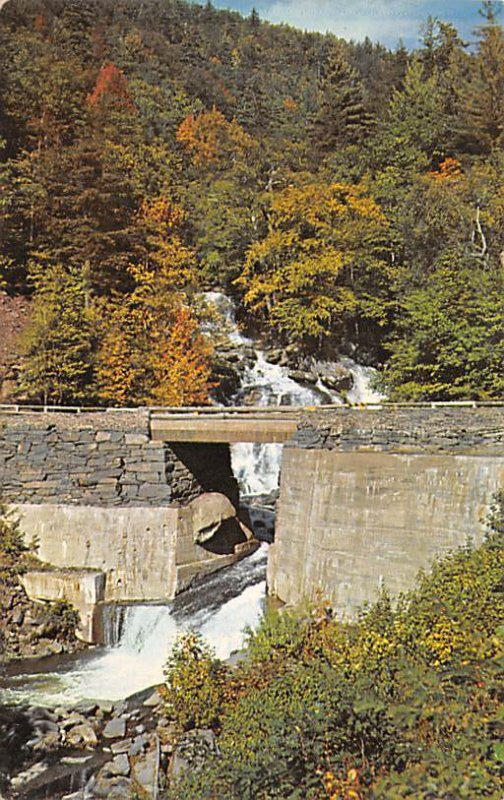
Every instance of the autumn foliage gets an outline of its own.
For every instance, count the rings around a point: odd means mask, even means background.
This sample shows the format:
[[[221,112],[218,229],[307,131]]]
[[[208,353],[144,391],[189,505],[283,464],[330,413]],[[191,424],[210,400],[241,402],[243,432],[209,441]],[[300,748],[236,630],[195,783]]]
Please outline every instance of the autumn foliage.
[[[228,122],[222,113],[214,107],[211,111],[204,112],[196,116],[191,114],[184,119],[177,131],[177,141],[186,147],[191,155],[194,165],[201,166],[223,162],[234,153],[242,153],[254,147],[254,139],[234,120]]]
[[[387,274],[388,266],[384,258],[388,222],[376,202],[361,185],[309,183],[299,186],[290,186],[272,196],[268,214],[269,229],[265,237],[252,245],[247,252],[243,271],[237,283],[244,288],[244,301],[251,310],[262,314],[271,326],[294,341],[301,342],[308,337],[330,336],[346,316],[356,311],[365,289],[359,287],[359,277],[373,281],[374,277]],[[377,291],[375,313],[380,313]]]
[[[101,68],[94,87],[87,99],[88,104],[92,109],[105,103],[114,107],[131,112],[135,112],[135,106],[129,89],[127,80],[123,72],[117,66],[112,63],[106,63]]]
[[[187,307],[181,306],[176,312],[173,324],[166,337],[162,337],[157,343],[153,357],[153,364],[156,381],[150,396],[154,403],[167,406],[200,405],[208,402],[208,394],[211,387],[210,377],[211,373],[210,356],[212,351],[209,343],[199,331],[198,321]]]
[[[205,337],[199,333],[199,323],[187,304],[187,293],[196,283],[196,263],[194,250],[184,243],[185,211],[164,194],[142,200],[137,214],[140,228],[144,235],[144,244],[139,250],[141,257],[129,266],[129,273],[134,283],[132,290],[120,298],[112,298],[102,304],[102,331],[96,369],[100,398],[113,405],[144,404],[174,405],[207,403],[211,382],[211,348]]]
[[[250,18],[185,0],[123,0],[119,3],[48,0],[0,0],[0,285],[9,295],[30,298],[33,314],[25,357],[11,399],[51,398],[52,403],[150,403],[168,363],[160,357],[183,307],[198,315],[196,294],[202,288],[228,292],[237,304],[237,316],[274,347],[288,345],[293,368],[310,357],[328,359],[350,351],[357,360],[380,367],[389,399],[499,399],[502,395],[504,223],[504,145],[503,119],[504,34],[499,0],[484,0],[474,14],[474,41],[469,48],[452,23],[432,17],[426,21],[419,46],[411,51],[269,25],[252,12]],[[222,400],[230,401],[235,381],[223,382]]]
[[[433,180],[440,181],[454,180],[462,176],[461,163],[456,158],[448,157],[442,161],[436,171],[431,171],[429,175]]]

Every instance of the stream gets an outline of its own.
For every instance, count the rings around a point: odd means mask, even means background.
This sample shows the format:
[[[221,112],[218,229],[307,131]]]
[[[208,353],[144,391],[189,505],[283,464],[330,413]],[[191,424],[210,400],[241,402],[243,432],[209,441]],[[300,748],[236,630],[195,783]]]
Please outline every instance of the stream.
[[[204,584],[190,589],[166,604],[106,605],[108,646],[90,649],[82,654],[46,659],[33,664],[33,671],[16,674],[18,667],[14,664],[8,665],[6,675],[0,679],[0,693],[3,704],[27,704],[51,707],[76,705],[79,701],[118,700],[163,680],[163,668],[171,646],[179,632],[190,630],[200,631],[222,660],[243,645],[243,630],[246,625],[253,627],[258,623],[262,613],[265,594],[265,575],[268,545],[264,544],[250,557],[207,578]]]

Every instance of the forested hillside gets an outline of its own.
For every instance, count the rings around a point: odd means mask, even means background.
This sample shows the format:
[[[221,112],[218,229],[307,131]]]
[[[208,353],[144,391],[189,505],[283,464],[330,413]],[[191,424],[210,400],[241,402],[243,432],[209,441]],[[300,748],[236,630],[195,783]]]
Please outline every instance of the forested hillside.
[[[504,395],[504,36],[498,17],[500,3],[483,2],[476,46],[468,48],[448,21],[426,20],[422,45],[414,54],[365,42],[358,44],[262,22],[254,12],[249,18],[176,0],[8,0],[0,12],[0,275],[7,294],[31,297],[31,320],[26,335],[17,396],[33,401],[113,404],[205,402],[212,384],[212,349],[199,328],[205,313],[197,294],[204,288],[222,287],[236,298],[246,323],[282,344],[295,344],[298,352],[329,356],[355,344],[358,356],[381,366],[389,395],[397,399],[494,398]]]

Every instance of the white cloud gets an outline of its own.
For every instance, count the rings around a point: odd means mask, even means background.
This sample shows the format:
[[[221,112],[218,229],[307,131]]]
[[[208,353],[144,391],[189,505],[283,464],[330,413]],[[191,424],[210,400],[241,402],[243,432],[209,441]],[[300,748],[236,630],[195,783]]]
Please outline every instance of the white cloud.
[[[425,21],[424,0],[395,0],[387,3],[381,0],[309,0],[275,0],[261,4],[261,16],[273,22],[284,22],[299,28],[323,32],[330,31],[346,39],[361,40],[367,36],[374,40],[380,40],[386,42],[396,42],[401,38],[410,40],[417,36],[421,24]]]

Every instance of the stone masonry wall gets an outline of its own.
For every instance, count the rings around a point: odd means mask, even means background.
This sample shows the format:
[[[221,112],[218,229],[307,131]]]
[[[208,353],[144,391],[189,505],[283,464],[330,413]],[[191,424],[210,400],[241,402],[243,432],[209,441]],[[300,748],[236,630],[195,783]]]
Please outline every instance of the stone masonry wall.
[[[51,418],[37,413],[0,416],[0,489],[4,499],[19,504],[53,503],[108,506],[133,506],[185,505],[204,491],[220,490],[234,501],[238,498],[236,484],[232,476],[229,449],[226,445],[205,445],[179,446],[176,453],[167,443],[150,441],[147,412],[138,411],[129,413],[104,412],[75,414],[51,414]]]
[[[461,454],[504,455],[504,406],[492,406],[475,408],[458,406],[433,408],[421,407],[382,406],[378,408],[361,408],[316,409],[301,412],[299,428],[289,445],[307,449],[326,449],[347,452],[444,453]]]

